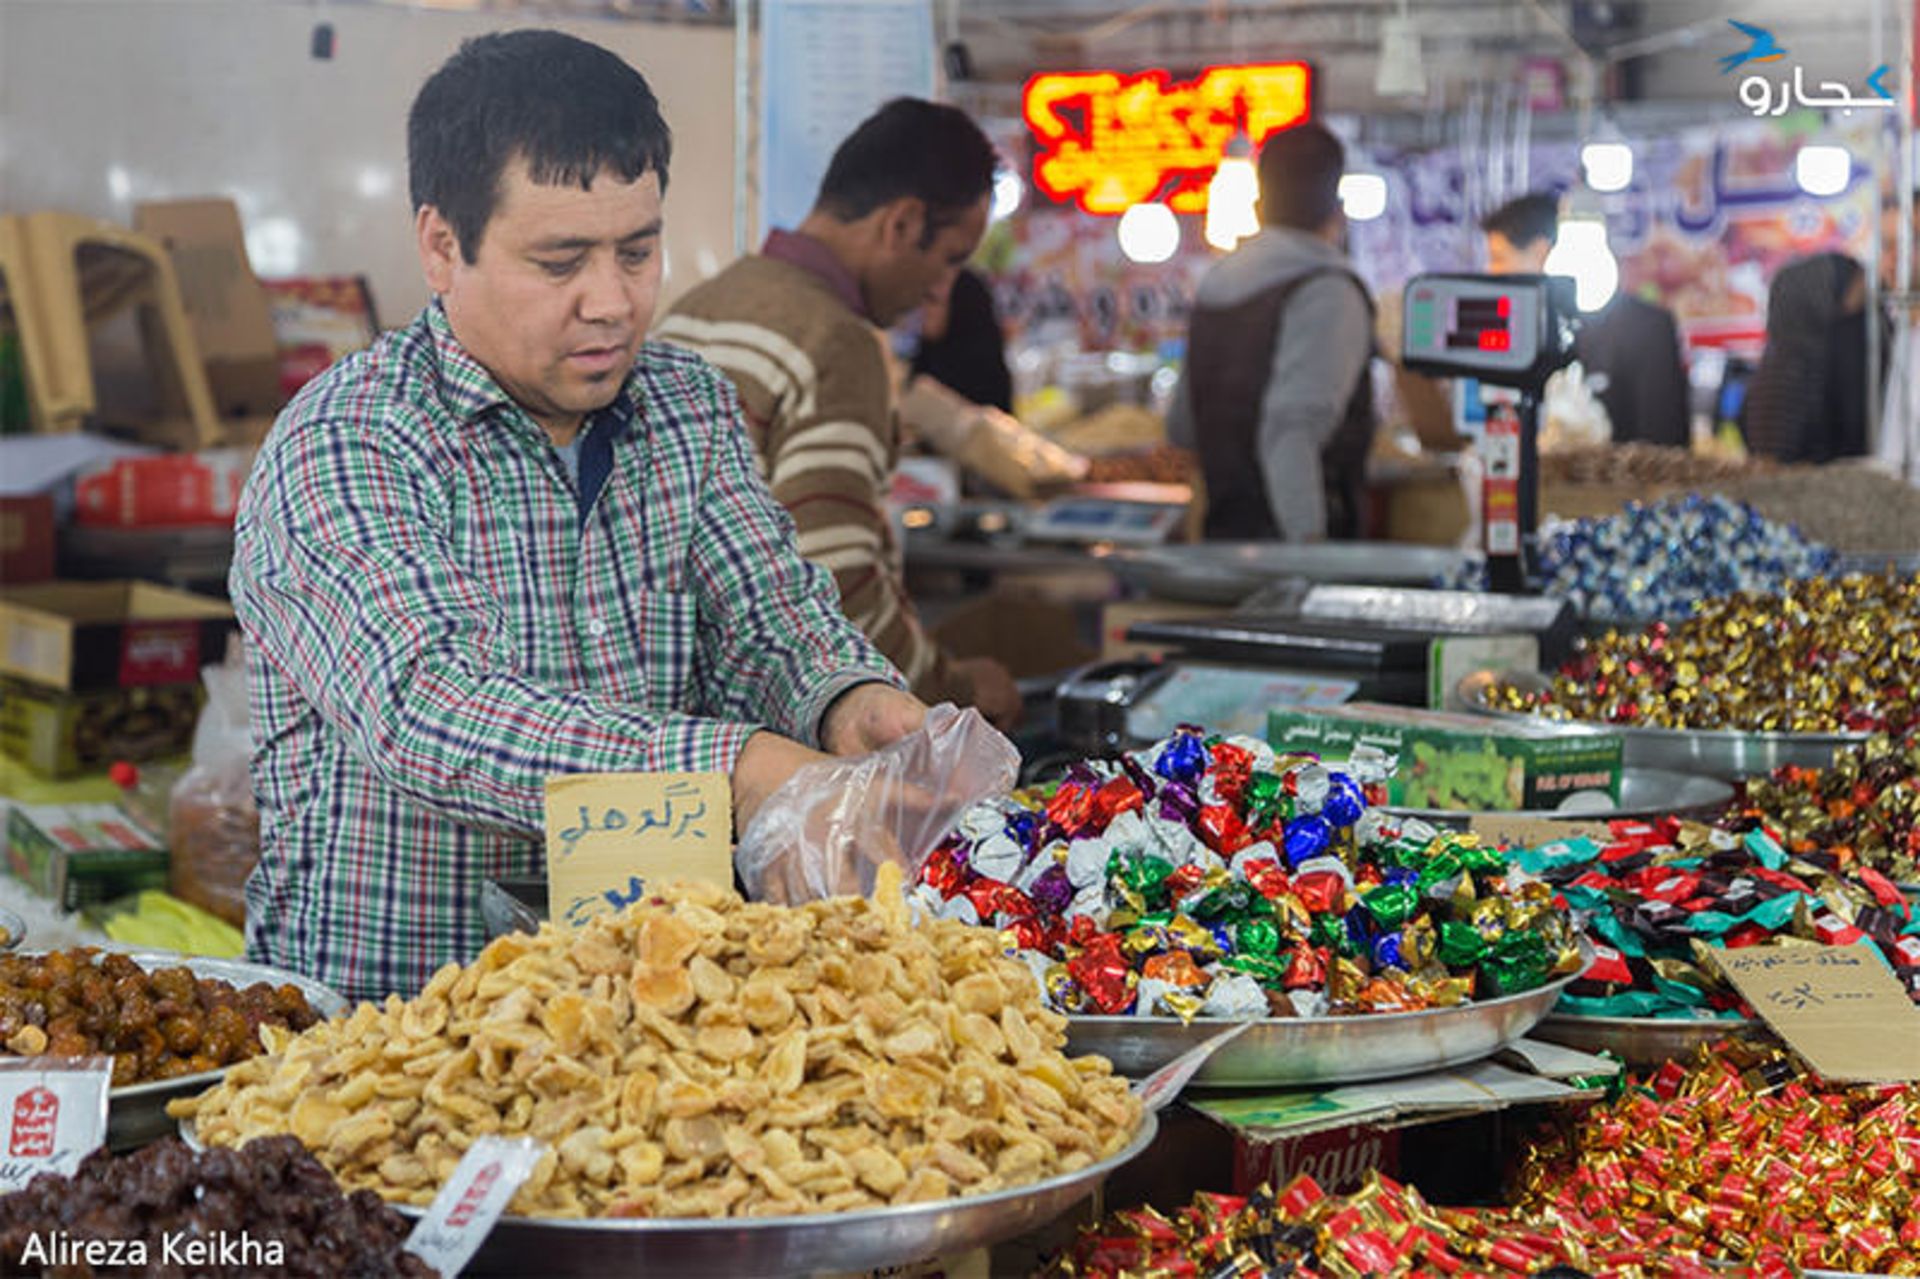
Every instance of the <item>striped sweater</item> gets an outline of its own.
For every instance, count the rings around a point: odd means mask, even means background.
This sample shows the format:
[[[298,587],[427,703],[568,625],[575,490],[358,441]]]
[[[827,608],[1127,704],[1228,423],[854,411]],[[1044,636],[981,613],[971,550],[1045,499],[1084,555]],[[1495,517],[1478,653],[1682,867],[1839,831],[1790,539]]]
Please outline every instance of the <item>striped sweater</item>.
[[[796,522],[800,554],[833,572],[845,613],[902,672],[922,701],[972,702],[971,682],[925,633],[904,588],[900,556],[884,504],[901,444],[883,335],[812,270],[764,255],[749,255],[683,295],[650,336],[696,352],[726,373],[738,390],[761,473]]]

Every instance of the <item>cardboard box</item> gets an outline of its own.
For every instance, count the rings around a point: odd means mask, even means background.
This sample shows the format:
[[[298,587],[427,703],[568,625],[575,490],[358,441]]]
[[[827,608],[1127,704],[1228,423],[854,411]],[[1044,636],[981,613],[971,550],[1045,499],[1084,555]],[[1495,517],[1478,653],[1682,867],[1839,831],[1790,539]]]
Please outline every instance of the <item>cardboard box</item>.
[[[54,690],[74,691],[196,682],[201,666],[222,660],[228,635],[238,627],[231,609],[221,601],[143,582],[123,581],[92,582],[61,581],[10,589],[0,599],[0,673]]]
[[[6,816],[6,866],[8,873],[70,912],[150,888],[165,890],[170,858],[163,842],[133,822],[121,808],[112,804],[15,805]]]
[[[1391,803],[1410,807],[1478,811],[1555,808],[1573,791],[1595,790],[1618,799],[1622,762],[1622,739],[1616,734],[1593,732],[1567,733],[1465,714],[1367,703],[1351,703],[1334,709],[1280,708],[1269,712],[1268,741],[1276,750],[1311,752],[1330,759],[1347,759],[1357,745],[1383,750],[1396,763],[1388,788]]]
[[[15,585],[42,582],[53,577],[55,569],[55,531],[52,496],[48,494],[0,497],[0,583]]]
[[[97,689],[78,693],[57,692],[14,680],[0,680],[0,750],[46,777],[57,779],[104,770],[118,760],[140,762],[190,752],[202,697],[200,681],[142,687]]]
[[[165,245],[180,282],[183,301],[201,351],[218,414],[224,418],[272,414],[284,404],[275,331],[268,294],[250,268],[240,215],[234,203],[225,197],[143,203],[135,206],[134,227]]]
[[[74,520],[81,525],[117,528],[231,526],[252,458],[250,450],[227,448],[194,453],[120,459],[82,473],[76,480]]]

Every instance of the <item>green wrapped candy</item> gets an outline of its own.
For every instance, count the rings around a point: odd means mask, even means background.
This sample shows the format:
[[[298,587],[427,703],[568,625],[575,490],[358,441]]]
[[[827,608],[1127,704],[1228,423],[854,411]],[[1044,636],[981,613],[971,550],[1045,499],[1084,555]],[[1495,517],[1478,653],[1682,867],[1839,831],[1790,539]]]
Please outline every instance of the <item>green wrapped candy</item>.
[[[1234,931],[1235,942],[1241,954],[1270,957],[1278,953],[1280,942],[1279,930],[1271,919],[1254,918],[1240,924]]]
[[[1245,918],[1255,905],[1264,901],[1252,886],[1243,881],[1235,881],[1206,892],[1191,908],[1190,913],[1194,919],[1204,922],[1237,922]]]
[[[1242,953],[1228,957],[1222,961],[1222,966],[1251,976],[1264,985],[1279,987],[1284,979],[1286,968],[1285,964],[1276,958]]]
[[[1156,904],[1163,895],[1166,882],[1176,869],[1172,863],[1162,858],[1146,855],[1136,855],[1126,859],[1122,875],[1126,887],[1145,901]]]
[[[1400,928],[1414,913],[1419,904],[1418,894],[1411,885],[1386,884],[1372,890],[1362,897],[1362,903],[1383,932]]]
[[[1543,937],[1532,931],[1510,931],[1498,938],[1480,962],[1479,970],[1482,977],[1497,995],[1510,995],[1544,985],[1554,960]]]
[[[1488,942],[1471,924],[1460,921],[1446,921],[1439,925],[1436,953],[1441,963],[1452,969],[1466,968],[1478,963],[1488,949]]]
[[[1339,915],[1329,913],[1315,916],[1309,934],[1312,945],[1351,955],[1354,951],[1352,940],[1344,921]]]

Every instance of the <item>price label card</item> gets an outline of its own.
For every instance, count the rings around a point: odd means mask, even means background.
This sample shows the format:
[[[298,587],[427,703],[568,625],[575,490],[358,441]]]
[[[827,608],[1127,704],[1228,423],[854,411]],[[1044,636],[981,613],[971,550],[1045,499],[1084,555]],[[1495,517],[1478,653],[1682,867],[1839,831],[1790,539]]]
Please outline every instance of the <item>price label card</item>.
[[[1174,1100],[1215,1052],[1251,1028],[1253,1022],[1239,1023],[1211,1037],[1136,1084],[1133,1089],[1147,1108],[1157,1112]]]
[[[680,880],[702,880],[730,888],[733,884],[731,792],[726,774],[716,773],[569,774],[548,778],[546,794],[546,845],[549,880],[549,916],[555,923],[576,927],[597,916],[617,912],[642,897],[651,885]]]
[[[536,1139],[486,1136],[476,1139],[408,1238],[405,1248],[444,1276],[457,1276],[475,1254],[548,1147]]]
[[[1711,957],[1761,1017],[1821,1074],[1831,1080],[1873,1082],[1920,1081],[1920,1014],[1871,941],[1848,946],[1777,945],[1711,950]]]
[[[68,1175],[105,1140],[112,1059],[103,1056],[71,1059],[32,1058],[0,1061],[0,1122],[5,1124],[5,1148],[0,1153],[0,1194],[21,1189],[43,1172]]]

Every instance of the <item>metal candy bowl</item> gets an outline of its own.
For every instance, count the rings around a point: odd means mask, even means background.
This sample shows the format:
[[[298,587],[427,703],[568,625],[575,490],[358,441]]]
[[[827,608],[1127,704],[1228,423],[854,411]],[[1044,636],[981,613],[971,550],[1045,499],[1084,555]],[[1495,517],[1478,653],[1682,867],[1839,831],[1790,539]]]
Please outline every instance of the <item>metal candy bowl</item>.
[[[1633,1069],[1655,1069],[1671,1060],[1689,1060],[1699,1047],[1728,1037],[1745,1038],[1766,1035],[1765,1024],[1753,1019],[1679,1019],[1588,1016],[1553,1011],[1531,1031],[1534,1038],[1591,1053],[1609,1052]]]
[[[26,936],[27,926],[24,920],[14,912],[0,908],[0,951],[10,951],[18,948]]]
[[[1459,685],[1462,698],[1475,712],[1504,720],[1529,723],[1564,732],[1617,732],[1623,739],[1623,765],[1628,768],[1659,769],[1732,781],[1767,774],[1782,766],[1828,767],[1841,751],[1869,740],[1866,733],[1804,733],[1727,730],[1682,730],[1597,724],[1508,711],[1494,707],[1488,698],[1495,682],[1507,682],[1527,692],[1545,691],[1550,685],[1549,676],[1533,671],[1510,671],[1497,675],[1483,671],[1469,676]]]
[[[1381,811],[1396,817],[1416,817],[1438,825],[1465,826],[1476,818],[1599,821],[1681,815],[1720,809],[1734,797],[1733,785],[1722,780],[1654,769],[1629,767],[1623,770],[1620,799],[1617,803],[1597,802],[1593,808],[1484,812],[1387,805]]]
[[[729,1279],[880,1270],[979,1249],[1047,1225],[1097,1189],[1107,1176],[1145,1152],[1157,1135],[1157,1115],[1147,1110],[1132,1140],[1118,1153],[1080,1170],[988,1194],[865,1211],[756,1218],[639,1218],[549,1219],[502,1216],[463,1273],[468,1276],[585,1276],[615,1274],[725,1277]],[[179,1132],[189,1146],[200,1149],[191,1121],[180,1121]],[[425,1215],[419,1207],[392,1205],[409,1219]]]
[[[175,1123],[166,1113],[167,1103],[175,1098],[195,1094],[220,1082],[228,1067],[109,1089],[108,1145],[114,1152],[125,1152],[161,1139],[175,1131]],[[285,970],[241,961],[187,956],[161,952],[123,952],[139,967],[149,970],[184,966],[198,978],[224,981],[241,988],[257,983],[296,986],[306,997],[309,1004],[321,1018],[328,1019],[346,1012],[350,1005],[332,989],[316,981]]]
[[[1445,1008],[1406,1012],[1308,1018],[1265,1018],[1212,1054],[1191,1082],[1200,1087],[1280,1087],[1356,1082],[1425,1072],[1481,1059],[1530,1032],[1585,967],[1522,993]],[[1223,1019],[1126,1016],[1074,1016],[1069,1019],[1067,1054],[1074,1056],[1096,1054],[1109,1058],[1116,1072],[1131,1078],[1143,1078],[1233,1024]]]

